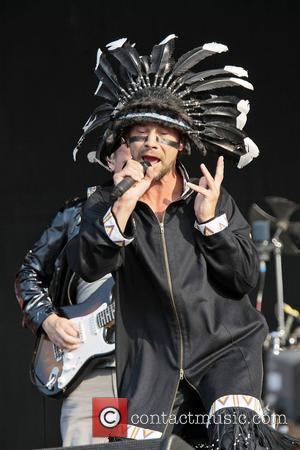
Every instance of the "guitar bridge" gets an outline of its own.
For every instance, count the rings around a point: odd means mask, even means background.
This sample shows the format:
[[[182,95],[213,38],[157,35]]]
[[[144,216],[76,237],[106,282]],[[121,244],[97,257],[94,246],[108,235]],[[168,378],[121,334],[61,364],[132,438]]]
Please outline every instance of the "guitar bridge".
[[[51,370],[48,381],[45,386],[48,390],[53,390],[53,389],[58,377],[59,371],[57,367],[55,367]]]

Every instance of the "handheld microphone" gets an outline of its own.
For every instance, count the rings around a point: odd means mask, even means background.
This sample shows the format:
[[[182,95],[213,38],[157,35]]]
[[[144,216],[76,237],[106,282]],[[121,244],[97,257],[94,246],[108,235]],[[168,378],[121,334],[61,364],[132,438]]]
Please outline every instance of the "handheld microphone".
[[[112,201],[115,201],[120,197],[136,183],[136,182],[132,177],[128,176],[126,176],[123,180],[114,187],[112,192],[110,196]],[[148,161],[140,161],[141,166],[142,164],[144,176],[146,172],[148,167],[151,166],[150,162]]]

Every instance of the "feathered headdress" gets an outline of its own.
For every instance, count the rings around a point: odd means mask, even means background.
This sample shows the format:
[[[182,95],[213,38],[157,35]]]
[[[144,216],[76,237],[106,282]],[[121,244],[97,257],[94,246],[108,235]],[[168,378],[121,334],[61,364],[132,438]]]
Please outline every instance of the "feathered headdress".
[[[83,133],[73,153],[75,160],[77,152],[86,136],[94,130],[99,131],[100,141],[97,151],[89,153],[88,157],[91,162],[98,162],[107,167],[106,159],[120,144],[124,130],[131,125],[142,122],[156,122],[179,130],[185,138],[185,148],[188,152],[193,148],[199,149],[204,156],[210,150],[235,161],[240,169],[260,154],[258,148],[243,130],[249,110],[249,102],[234,96],[215,95],[210,93],[216,89],[237,86],[253,90],[253,85],[244,79],[248,74],[242,67],[226,66],[222,68],[196,72],[192,71],[197,64],[209,56],[227,51],[227,46],[217,43],[209,43],[185,53],[176,62],[173,57],[174,43],[176,37],[173,33],[153,48],[150,56],[140,56],[135,47],[125,38],[107,44],[107,57],[99,48],[95,72],[100,81],[95,94],[103,99],[102,103],[92,114],[83,128]],[[114,63],[118,62],[118,70],[114,71],[109,59]]]

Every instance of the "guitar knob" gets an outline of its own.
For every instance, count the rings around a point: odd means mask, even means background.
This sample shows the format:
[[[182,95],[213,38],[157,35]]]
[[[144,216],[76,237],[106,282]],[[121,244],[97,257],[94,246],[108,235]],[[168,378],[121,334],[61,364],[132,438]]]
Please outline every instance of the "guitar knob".
[[[66,352],[66,357],[68,360],[72,360],[74,356],[72,353],[73,352],[68,352],[67,354]]]

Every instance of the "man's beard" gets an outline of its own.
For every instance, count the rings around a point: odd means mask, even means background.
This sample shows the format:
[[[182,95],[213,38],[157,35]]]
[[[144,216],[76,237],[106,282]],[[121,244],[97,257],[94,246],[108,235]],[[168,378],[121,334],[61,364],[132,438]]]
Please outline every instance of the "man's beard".
[[[159,173],[152,179],[155,181],[159,181],[172,170],[173,166],[173,164],[171,164],[167,166],[162,166]]]

